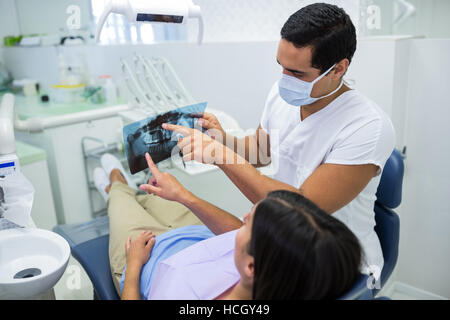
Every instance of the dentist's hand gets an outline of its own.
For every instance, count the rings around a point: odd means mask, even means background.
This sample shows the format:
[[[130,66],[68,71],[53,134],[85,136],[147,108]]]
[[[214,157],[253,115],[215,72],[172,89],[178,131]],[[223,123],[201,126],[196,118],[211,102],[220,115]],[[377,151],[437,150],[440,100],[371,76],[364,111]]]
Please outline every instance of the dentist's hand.
[[[201,131],[182,126],[170,124],[162,124],[163,129],[176,132],[184,136],[185,137],[178,141],[178,145],[183,155],[183,161],[188,162],[194,160],[206,164],[224,164],[224,156],[227,148],[219,141],[214,139],[210,136],[201,132]]]
[[[221,137],[220,142],[224,143],[223,142],[223,138],[224,139],[226,134],[223,128],[217,118],[214,114],[208,113],[204,112],[206,113],[201,114],[204,115],[199,119],[197,123],[204,128],[213,132],[215,131],[220,132]]]
[[[157,167],[154,163],[150,155],[146,152],[146,158],[149,168],[153,175],[148,184],[140,186],[140,189],[147,192],[147,193],[156,195],[162,198],[170,201],[174,201],[181,202],[191,195],[191,193],[179,183],[177,179],[168,173],[161,173]]]

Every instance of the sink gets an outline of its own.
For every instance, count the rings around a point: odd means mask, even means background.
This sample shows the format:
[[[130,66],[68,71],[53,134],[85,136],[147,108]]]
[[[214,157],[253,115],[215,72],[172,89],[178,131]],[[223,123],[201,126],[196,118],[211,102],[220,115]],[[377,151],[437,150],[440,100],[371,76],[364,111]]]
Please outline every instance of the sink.
[[[57,234],[46,230],[30,228],[0,230],[0,299],[32,299],[46,292],[55,286],[63,274],[67,266],[70,255],[70,247],[66,240]]]

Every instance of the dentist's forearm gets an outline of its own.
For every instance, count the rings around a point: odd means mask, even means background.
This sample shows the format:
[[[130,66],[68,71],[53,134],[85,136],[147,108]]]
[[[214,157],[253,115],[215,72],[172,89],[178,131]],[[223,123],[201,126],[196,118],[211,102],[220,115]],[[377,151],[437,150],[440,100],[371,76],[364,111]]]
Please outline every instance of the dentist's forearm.
[[[197,197],[190,192],[179,202],[191,210],[214,234],[219,235],[231,231],[238,229],[242,226],[242,221],[236,217],[229,213],[213,205],[212,204]]]
[[[269,192],[279,190],[286,190],[296,192],[300,192],[299,190],[289,185],[263,175],[258,170],[239,155],[228,149],[224,154],[223,164],[218,164],[218,166],[251,202],[255,204],[266,197]]]
[[[236,137],[232,135],[225,132],[224,133],[224,137],[222,143],[225,146],[229,148],[235,152],[236,153],[242,152],[241,156],[245,158],[246,156],[247,151],[246,148],[243,150],[238,150],[238,145],[243,142],[241,141],[244,139],[239,139]]]
[[[263,156],[259,149],[258,142],[254,136],[247,136],[243,138],[238,138],[232,135],[225,133],[225,139],[223,143],[226,147],[232,150],[237,154],[243,158],[252,165],[257,168],[265,166],[270,163],[270,159]]]

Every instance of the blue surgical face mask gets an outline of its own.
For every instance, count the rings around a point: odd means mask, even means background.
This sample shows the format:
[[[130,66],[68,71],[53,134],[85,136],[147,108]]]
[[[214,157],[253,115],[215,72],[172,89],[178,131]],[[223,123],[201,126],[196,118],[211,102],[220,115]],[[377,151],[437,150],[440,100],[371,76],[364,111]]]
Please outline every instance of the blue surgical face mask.
[[[319,100],[330,96],[337,92],[343,86],[343,80],[338,88],[329,94],[325,96],[317,98],[310,97],[314,86],[314,85],[329,73],[331,72],[336,65],[336,64],[329,69],[315,80],[311,82],[307,82],[291,76],[284,74],[283,75],[278,84],[279,88],[279,93],[282,99],[291,105],[296,106],[304,106],[309,105]]]

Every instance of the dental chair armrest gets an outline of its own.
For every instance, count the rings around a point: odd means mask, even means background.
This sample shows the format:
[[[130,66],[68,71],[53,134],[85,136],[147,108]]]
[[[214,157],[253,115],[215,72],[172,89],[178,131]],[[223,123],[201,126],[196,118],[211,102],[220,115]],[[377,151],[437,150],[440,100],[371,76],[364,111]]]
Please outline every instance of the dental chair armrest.
[[[80,244],[72,248],[72,254],[77,261],[82,265],[89,277],[93,285],[95,292],[100,300],[121,300],[117,293],[113,282],[112,277],[109,260],[109,234],[101,237],[90,240]]]

